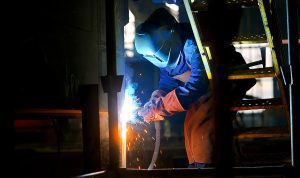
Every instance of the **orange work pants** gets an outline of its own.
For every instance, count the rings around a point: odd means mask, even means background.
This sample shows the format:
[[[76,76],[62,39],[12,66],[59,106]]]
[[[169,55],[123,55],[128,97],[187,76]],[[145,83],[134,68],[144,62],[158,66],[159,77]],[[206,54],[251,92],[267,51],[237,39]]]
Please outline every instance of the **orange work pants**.
[[[185,146],[189,163],[190,165],[194,162],[203,163],[213,163],[213,148],[215,144],[215,126],[213,116],[211,113],[212,99],[202,96],[198,102],[192,105],[187,111],[185,120],[184,124],[184,128]]]

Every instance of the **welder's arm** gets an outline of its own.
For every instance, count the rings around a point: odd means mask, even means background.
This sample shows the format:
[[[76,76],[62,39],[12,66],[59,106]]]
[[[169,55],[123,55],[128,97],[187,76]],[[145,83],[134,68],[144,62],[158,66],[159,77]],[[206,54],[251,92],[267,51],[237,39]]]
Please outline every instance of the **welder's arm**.
[[[203,95],[207,93],[209,85],[208,80],[203,63],[202,62],[199,52],[194,40],[187,40],[184,47],[184,53],[187,61],[190,66],[191,73],[189,79],[183,86],[179,86],[175,88],[166,95],[162,100],[164,107],[168,112],[172,114],[176,112],[181,112],[183,107],[185,111],[190,105],[190,104],[194,103]]]
[[[170,113],[166,112],[166,110],[163,104],[162,99],[163,98],[171,91],[178,87],[178,81],[168,76],[168,73],[164,70],[161,69],[160,74],[159,89],[154,91],[151,96],[149,100],[142,108],[138,110],[138,115],[142,116],[146,122],[154,121],[163,120],[165,116],[167,116],[171,115]]]
[[[152,98],[144,105],[144,107],[138,110],[138,115],[142,116],[146,122],[157,121],[164,120],[164,117],[173,115],[176,112],[184,111],[184,110],[181,106],[177,98],[175,97],[176,98],[171,97],[175,95],[175,90],[173,90],[166,95],[164,96],[158,96],[154,98],[150,97]],[[153,92],[155,93],[160,90],[157,90]]]
[[[144,115],[144,120],[148,121],[152,121],[161,120],[166,116],[170,116],[175,113],[185,111],[190,105],[198,100],[203,95],[207,93],[208,89],[208,81],[206,73],[203,64],[200,59],[200,55],[197,48],[196,44],[193,40],[189,40],[185,45],[184,49],[185,55],[189,63],[191,70],[190,78],[185,84],[184,86],[179,86],[179,81],[175,79],[168,75],[167,71],[163,69],[161,71],[159,86],[160,90],[164,90],[167,94],[158,98],[155,103],[150,106],[146,111]],[[163,117],[157,117],[161,115]]]
[[[188,59],[190,63],[191,70],[191,74],[189,79],[182,88],[181,86],[180,86],[175,89],[175,93],[178,100],[181,105],[184,109],[187,109],[190,105],[191,104],[195,102],[202,96],[207,93],[209,88],[209,84],[206,72],[196,45],[194,41],[190,40],[185,46],[184,50]]]

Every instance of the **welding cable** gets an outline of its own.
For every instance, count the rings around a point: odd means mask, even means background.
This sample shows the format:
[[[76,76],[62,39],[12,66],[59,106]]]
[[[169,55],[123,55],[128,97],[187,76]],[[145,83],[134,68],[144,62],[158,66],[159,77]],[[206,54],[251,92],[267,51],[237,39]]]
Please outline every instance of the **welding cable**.
[[[157,159],[159,151],[160,143],[160,135],[161,125],[160,121],[156,121],[154,122],[155,126],[156,138],[155,143],[154,154],[153,152],[152,160],[148,168],[148,170],[152,170]]]

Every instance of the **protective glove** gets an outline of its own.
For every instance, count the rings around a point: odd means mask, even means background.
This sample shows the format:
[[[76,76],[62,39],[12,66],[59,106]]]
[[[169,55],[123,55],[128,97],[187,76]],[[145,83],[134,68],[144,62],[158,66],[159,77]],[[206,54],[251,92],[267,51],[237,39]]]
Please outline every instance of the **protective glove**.
[[[149,123],[149,122],[153,121],[157,121],[165,119],[164,118],[164,117],[158,114],[159,110],[159,106],[161,103],[161,96],[162,98],[165,94],[165,92],[161,90],[155,90],[152,94],[150,99],[149,100],[143,107],[138,110],[138,115],[143,117],[145,122]]]
[[[173,115],[175,113],[184,111],[184,109],[181,105],[176,95],[176,94],[175,90],[173,90],[167,94],[168,95],[162,96],[165,94],[161,90],[157,90],[153,92],[149,102],[146,103],[143,108],[142,108],[138,111],[138,115],[139,115],[143,117],[145,122],[157,121],[164,120],[164,117]]]

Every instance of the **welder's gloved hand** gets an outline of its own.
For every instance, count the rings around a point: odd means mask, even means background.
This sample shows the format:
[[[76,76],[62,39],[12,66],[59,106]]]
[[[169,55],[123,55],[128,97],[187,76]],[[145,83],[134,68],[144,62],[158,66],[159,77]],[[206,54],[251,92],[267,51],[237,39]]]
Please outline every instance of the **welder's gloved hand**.
[[[146,103],[142,109],[138,111],[138,114],[143,117],[146,122],[157,121],[163,120],[165,116],[170,116],[177,112],[181,112],[185,110],[184,109],[179,102],[177,97],[176,94],[175,90],[173,90],[163,97],[164,93],[159,93],[153,92],[150,101]]]
[[[160,106],[163,103],[159,100],[161,100],[161,96],[162,97],[166,94],[164,91],[160,90],[155,90],[152,94],[150,99],[149,100],[142,108],[138,110],[138,115],[143,117],[146,122],[156,121],[163,120],[164,118],[164,117],[159,115],[158,113]]]
[[[164,120],[164,116],[159,115],[159,110],[160,110],[158,105],[150,104],[152,105],[146,105],[148,106],[144,107],[138,111],[138,115],[142,116],[143,117],[145,122],[149,123],[155,121],[159,121]]]
[[[153,105],[157,105],[159,101],[161,98],[162,97],[166,95],[166,93],[164,91],[160,90],[156,90],[152,92],[151,97],[147,103],[145,103],[144,108],[148,107],[146,108],[148,108],[152,106]]]

